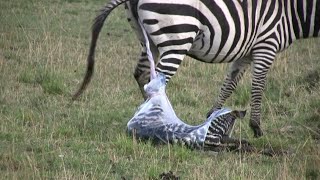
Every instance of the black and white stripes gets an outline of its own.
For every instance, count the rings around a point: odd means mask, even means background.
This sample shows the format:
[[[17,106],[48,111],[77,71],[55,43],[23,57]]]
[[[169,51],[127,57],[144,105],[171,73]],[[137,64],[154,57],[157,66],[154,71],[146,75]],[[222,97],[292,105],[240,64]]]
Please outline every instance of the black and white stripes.
[[[213,122],[212,120],[207,130],[206,137],[204,143],[205,148],[206,147],[213,147],[228,143],[226,139],[227,137],[230,141],[232,139],[231,134],[233,130],[235,122],[237,118],[243,118],[247,112],[243,111],[231,111],[233,112],[226,113],[222,115],[217,117]]]
[[[227,63],[232,62],[229,72],[225,80],[218,97],[209,113],[216,109],[221,108],[226,100],[233,92],[246,69],[252,64],[252,84],[251,117],[250,123],[256,137],[262,135],[260,124],[261,99],[268,71],[274,60],[277,52],[284,50],[297,39],[320,36],[320,0],[213,0],[185,0],[181,1],[165,0],[112,0],[101,12],[97,17],[93,26],[93,36],[88,61],[88,72],[81,88],[75,97],[79,95],[86,86],[90,79],[93,66],[93,59],[95,44],[103,22],[111,11],[120,4],[127,1],[126,6],[130,21],[137,33],[142,45],[142,52],[135,70],[135,77],[141,89],[149,81],[149,64],[146,54],[145,40],[138,22],[142,22],[151,43],[152,55],[158,59],[156,70],[166,75],[167,82],[176,73],[181,63],[186,55],[207,63]]]

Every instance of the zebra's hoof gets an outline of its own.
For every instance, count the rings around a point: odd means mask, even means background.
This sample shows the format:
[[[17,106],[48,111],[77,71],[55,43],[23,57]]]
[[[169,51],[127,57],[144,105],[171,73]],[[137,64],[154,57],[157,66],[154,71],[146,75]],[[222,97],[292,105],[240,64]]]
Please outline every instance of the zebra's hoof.
[[[206,118],[209,118],[210,114],[211,115],[213,111],[213,109],[212,109],[207,113]]]
[[[254,133],[254,137],[257,138],[261,137],[262,135],[263,137],[263,132],[260,126],[260,123],[255,121],[252,121],[251,119],[249,126],[250,124],[250,126]]]
[[[254,136],[255,138],[259,138],[259,137],[263,136],[263,131],[260,129],[254,131]]]

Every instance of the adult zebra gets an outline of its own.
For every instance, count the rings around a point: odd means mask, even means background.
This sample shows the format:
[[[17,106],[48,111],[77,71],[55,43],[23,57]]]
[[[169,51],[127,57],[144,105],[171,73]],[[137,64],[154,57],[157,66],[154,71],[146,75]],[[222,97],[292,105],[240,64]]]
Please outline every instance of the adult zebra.
[[[225,101],[233,92],[246,69],[252,64],[252,85],[250,125],[254,132],[255,138],[263,135],[260,125],[260,118],[262,93],[266,82],[266,75],[275,58],[277,52],[285,49],[297,39],[320,36],[320,0],[235,0],[186,0],[182,1],[164,0],[111,0],[101,11],[94,21],[92,33],[92,38],[88,60],[88,65],[85,78],[80,88],[72,99],[76,99],[84,90],[92,77],[94,62],[94,53],[99,33],[105,20],[111,11],[122,3],[127,2],[129,16],[141,42],[143,49],[134,74],[141,89],[149,79],[149,65],[146,52],[146,46],[139,23],[140,21],[150,40],[153,57],[159,57],[157,65],[157,71],[164,73],[168,81],[176,72],[180,64],[186,55],[207,63],[232,63],[217,100],[210,111],[221,108]]]

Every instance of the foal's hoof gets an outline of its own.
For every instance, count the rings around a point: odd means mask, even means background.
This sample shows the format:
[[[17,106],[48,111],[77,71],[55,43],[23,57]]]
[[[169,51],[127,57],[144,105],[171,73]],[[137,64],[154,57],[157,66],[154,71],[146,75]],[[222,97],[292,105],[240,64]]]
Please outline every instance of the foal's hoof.
[[[250,126],[254,133],[254,137],[257,138],[261,137],[262,135],[263,137],[263,132],[259,125],[256,123],[254,123],[250,122]]]
[[[221,109],[222,108],[213,108],[208,112],[206,117],[209,118],[209,117],[213,112]]]

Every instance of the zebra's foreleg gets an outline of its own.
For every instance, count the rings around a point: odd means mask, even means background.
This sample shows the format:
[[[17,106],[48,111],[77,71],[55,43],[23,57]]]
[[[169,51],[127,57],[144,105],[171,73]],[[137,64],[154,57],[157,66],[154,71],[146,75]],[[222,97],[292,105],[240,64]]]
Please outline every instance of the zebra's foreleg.
[[[266,83],[267,74],[275,58],[275,51],[270,50],[270,48],[267,50],[262,48],[260,49],[255,49],[253,52],[253,61],[252,80],[251,101],[251,109],[250,126],[251,128],[254,132],[254,137],[259,137],[263,135],[263,132],[260,126],[261,112],[261,104],[263,91]]]
[[[251,62],[251,58],[250,57],[246,57],[238,60],[232,63],[230,67],[229,73],[228,73],[226,78],[220,91],[218,98],[214,104],[211,110],[208,112],[207,117],[211,115],[210,114],[216,110],[221,108],[225,102],[231,95],[237,86],[244,73],[249,66]]]

